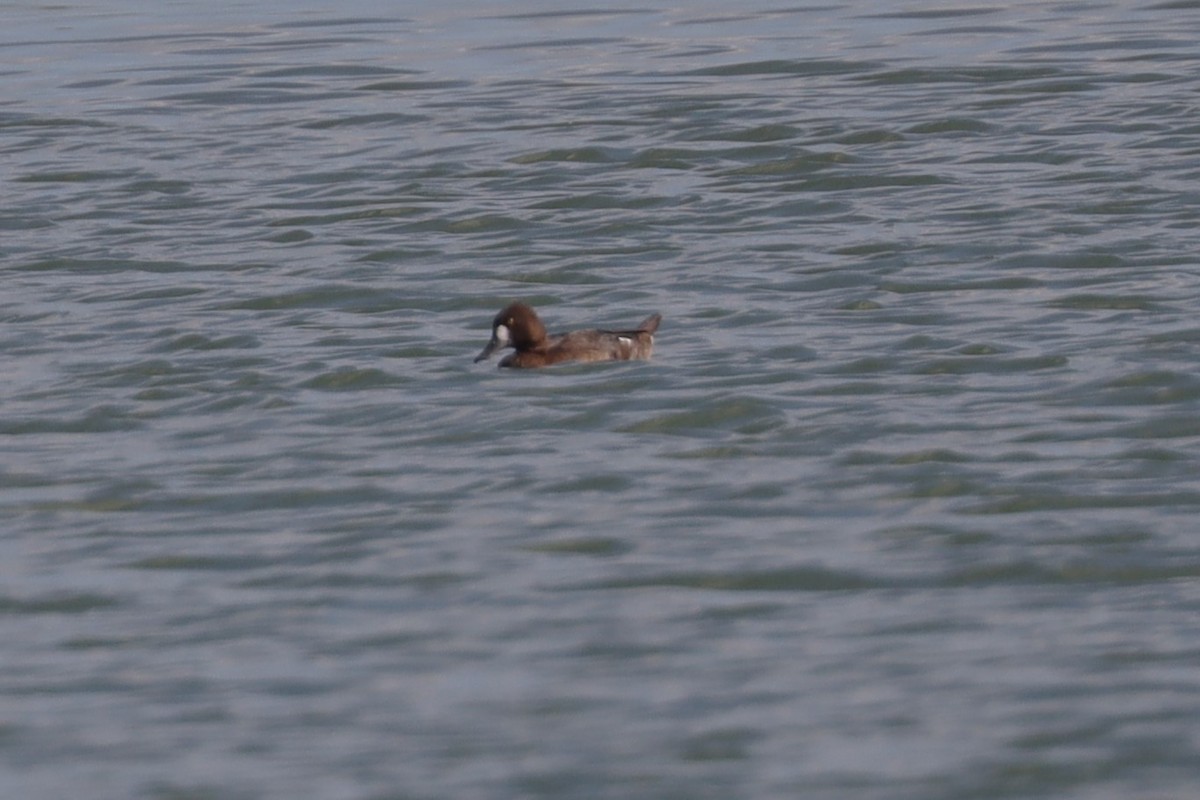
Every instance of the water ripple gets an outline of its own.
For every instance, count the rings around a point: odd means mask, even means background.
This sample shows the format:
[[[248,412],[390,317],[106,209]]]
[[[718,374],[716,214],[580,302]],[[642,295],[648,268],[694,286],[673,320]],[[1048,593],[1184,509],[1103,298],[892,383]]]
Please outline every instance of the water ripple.
[[[398,13],[353,1],[334,9],[227,3],[5,8],[0,330],[6,368],[0,424],[5,716],[0,738],[9,792],[24,797],[875,797],[1190,796],[1197,586],[1197,270],[1195,4],[877,5],[544,7],[526,1],[487,16],[409,2]],[[497,310],[516,298],[536,305],[550,329],[619,328],[661,311],[654,360],[521,372],[473,363]]]

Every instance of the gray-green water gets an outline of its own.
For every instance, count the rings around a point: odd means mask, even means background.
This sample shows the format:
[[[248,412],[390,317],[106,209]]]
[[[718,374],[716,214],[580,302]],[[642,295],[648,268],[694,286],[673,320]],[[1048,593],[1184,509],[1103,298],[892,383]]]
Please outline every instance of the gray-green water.
[[[24,798],[697,798],[1179,800],[1200,788],[1200,50],[1200,4],[1100,2],[965,6],[892,1],[871,4],[373,3],[0,4],[0,280],[0,631],[0,794]],[[534,302],[553,329],[630,323],[663,312],[655,361],[512,373],[472,362],[497,308],[514,297]]]

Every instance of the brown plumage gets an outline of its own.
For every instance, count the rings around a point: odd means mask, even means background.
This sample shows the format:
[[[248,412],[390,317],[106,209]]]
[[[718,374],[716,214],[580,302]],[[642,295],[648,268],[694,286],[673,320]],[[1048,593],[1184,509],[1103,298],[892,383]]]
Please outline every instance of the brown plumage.
[[[583,330],[549,336],[535,311],[524,303],[514,302],[499,312],[493,320],[491,340],[476,358],[476,362],[487,359],[495,350],[510,346],[516,350],[499,361],[499,367],[533,368],[571,361],[589,361],[649,359],[653,349],[653,336],[661,321],[659,313],[649,316],[634,330],[617,331],[599,330]]]

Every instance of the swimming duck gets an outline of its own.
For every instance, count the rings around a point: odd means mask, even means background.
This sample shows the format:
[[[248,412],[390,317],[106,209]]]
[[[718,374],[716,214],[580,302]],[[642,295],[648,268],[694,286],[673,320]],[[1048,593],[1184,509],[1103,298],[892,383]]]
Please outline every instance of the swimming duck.
[[[502,309],[493,319],[491,340],[473,361],[477,362],[487,359],[495,350],[512,346],[516,351],[505,356],[499,363],[499,367],[533,368],[571,361],[591,361],[649,359],[653,348],[653,335],[661,321],[661,315],[656,313],[648,317],[634,330],[617,331],[601,330],[583,330],[549,336],[535,311],[525,303],[515,302]]]

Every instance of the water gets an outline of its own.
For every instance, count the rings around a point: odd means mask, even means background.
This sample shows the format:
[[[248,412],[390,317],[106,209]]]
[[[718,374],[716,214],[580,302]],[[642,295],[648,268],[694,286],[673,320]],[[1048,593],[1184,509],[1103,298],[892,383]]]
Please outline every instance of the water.
[[[215,798],[1183,798],[1200,786],[1197,511],[1200,507],[1198,6],[1194,3],[1029,3],[1000,8],[899,2],[745,7],[629,3],[379,4],[2,4],[0,131],[0,338],[5,364],[0,417],[0,765],[4,797]],[[655,361],[512,373],[473,363],[495,311],[513,297],[536,304],[551,328],[630,325],[656,309],[664,314]]]

